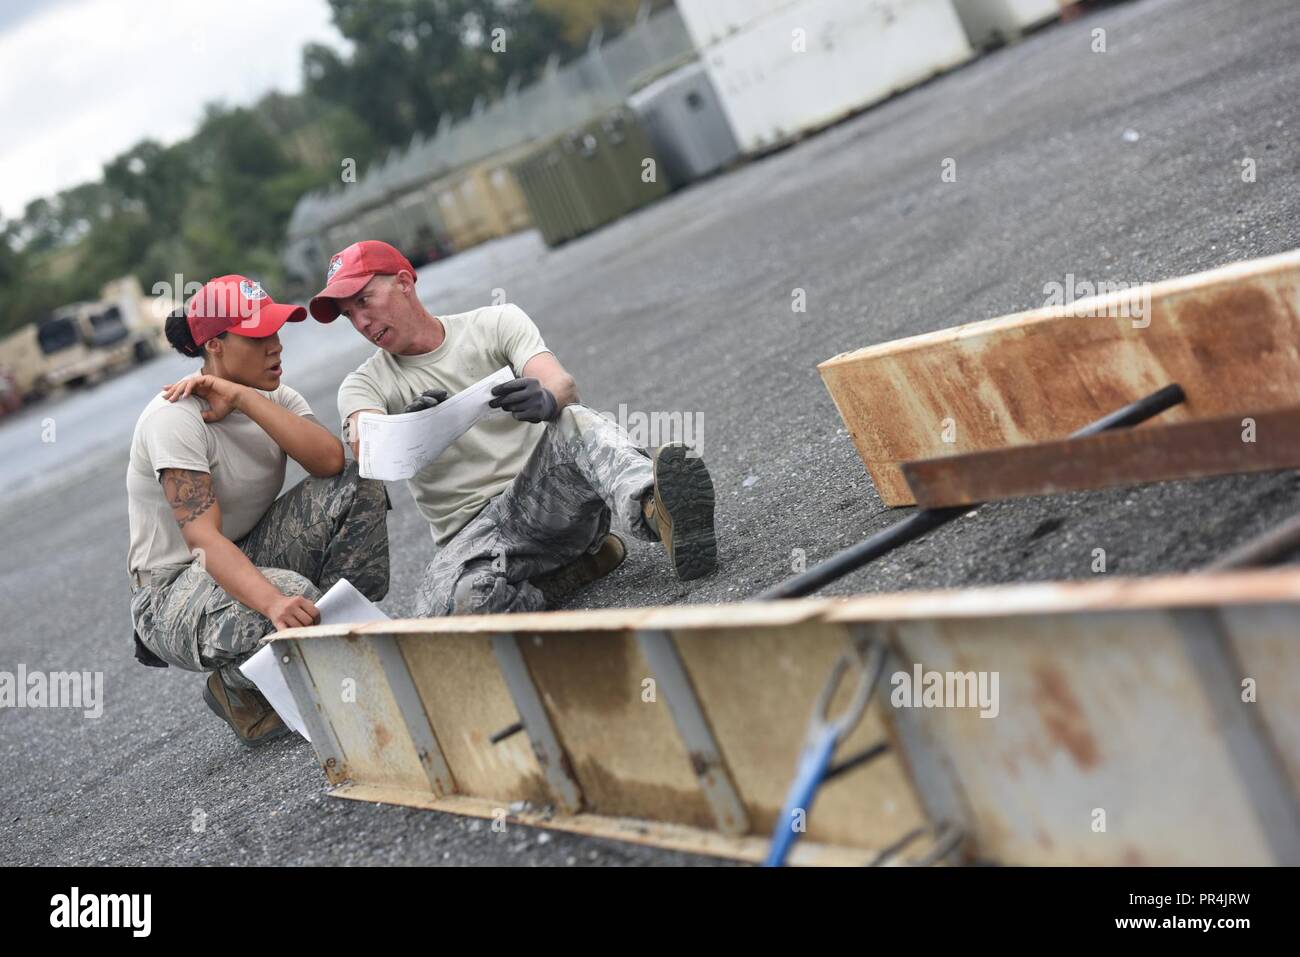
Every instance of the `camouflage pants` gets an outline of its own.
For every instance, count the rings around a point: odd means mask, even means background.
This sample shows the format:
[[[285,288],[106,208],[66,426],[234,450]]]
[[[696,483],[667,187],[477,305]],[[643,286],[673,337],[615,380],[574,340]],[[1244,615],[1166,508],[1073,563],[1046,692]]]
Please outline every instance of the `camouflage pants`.
[[[546,600],[530,579],[565,566],[585,552],[596,552],[609,532],[612,514],[631,535],[651,542],[659,539],[646,523],[641,506],[654,481],[648,453],[633,445],[621,426],[582,405],[570,405],[550,424],[525,465],[509,486],[494,498],[442,548],[426,568],[417,596],[415,614],[420,617],[544,610]]]
[[[389,561],[386,512],[390,507],[383,482],[360,479],[356,463],[352,463],[339,475],[326,478],[308,477],[277,499],[238,546],[283,595],[300,595],[314,601],[343,577],[373,602],[384,598],[389,586]],[[152,571],[150,583],[132,592],[131,617],[141,642],[164,662],[191,671],[221,670],[227,685],[239,688],[254,687],[237,667],[256,650],[260,639],[275,630],[268,618],[241,603],[220,587],[198,561],[157,567]]]

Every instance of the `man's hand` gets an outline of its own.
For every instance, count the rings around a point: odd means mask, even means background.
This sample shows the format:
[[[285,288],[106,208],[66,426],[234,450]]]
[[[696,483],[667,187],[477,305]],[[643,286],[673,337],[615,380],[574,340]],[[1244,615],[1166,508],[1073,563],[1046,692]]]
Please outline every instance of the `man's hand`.
[[[272,623],[277,631],[298,627],[303,627],[320,623],[320,614],[313,602],[303,596],[286,596],[282,594],[272,600],[262,612]]]
[[[419,412],[434,407],[448,398],[449,392],[444,389],[430,389],[420,394],[403,409],[403,413]]]
[[[175,402],[192,394],[207,401],[210,408],[202,412],[202,417],[205,422],[212,423],[222,420],[232,411],[238,408],[240,400],[247,387],[220,377],[201,373],[164,386],[162,392],[169,402]]]
[[[521,421],[535,423],[552,420],[559,410],[555,396],[535,378],[518,378],[493,387],[492,394],[496,397],[489,402],[490,407],[503,409],[511,413],[514,418]]]

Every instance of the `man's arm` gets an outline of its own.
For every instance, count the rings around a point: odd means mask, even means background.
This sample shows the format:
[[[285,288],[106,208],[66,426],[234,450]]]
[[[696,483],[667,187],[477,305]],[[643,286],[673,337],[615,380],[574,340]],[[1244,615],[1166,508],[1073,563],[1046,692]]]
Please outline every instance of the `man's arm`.
[[[386,414],[386,410],[375,408],[357,410],[349,416],[345,424],[345,436],[352,451],[354,460],[359,461],[359,444],[358,417],[363,411],[382,415]]]
[[[211,476],[207,473],[167,467],[161,471],[159,480],[187,546],[200,553],[203,566],[211,577],[232,597],[271,620],[276,630],[318,623],[320,617],[314,603],[302,596],[285,596],[264,576],[244,553],[221,532],[221,509],[212,487]]]
[[[555,356],[549,352],[544,352],[529,358],[521,372],[521,377],[538,379],[542,387],[550,391],[555,398],[557,406],[556,414],[566,406],[580,401],[575,380],[563,367]]]

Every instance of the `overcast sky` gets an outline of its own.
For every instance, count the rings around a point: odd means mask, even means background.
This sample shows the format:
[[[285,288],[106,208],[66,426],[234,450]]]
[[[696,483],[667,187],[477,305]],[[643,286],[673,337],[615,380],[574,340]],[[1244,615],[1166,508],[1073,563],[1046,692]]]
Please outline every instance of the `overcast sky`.
[[[221,100],[231,105],[248,105],[271,88],[291,93],[300,89],[301,48],[310,41],[343,47],[324,0],[0,0],[0,215],[7,219],[19,217],[27,201],[99,177],[103,164],[147,136],[170,144],[193,131],[207,101]]]

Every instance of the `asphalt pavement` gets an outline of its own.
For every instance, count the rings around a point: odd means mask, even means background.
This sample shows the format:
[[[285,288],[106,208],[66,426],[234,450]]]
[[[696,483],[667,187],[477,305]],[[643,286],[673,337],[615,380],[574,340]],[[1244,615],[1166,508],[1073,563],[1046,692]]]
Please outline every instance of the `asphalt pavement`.
[[[530,231],[422,270],[418,288],[435,313],[485,305],[498,288],[533,317],[592,408],[634,416],[676,411],[688,416],[717,487],[720,571],[701,582],[678,583],[658,547],[634,541],[623,569],[571,599],[571,608],[739,601],[789,576],[798,549],[810,565],[901,517],[883,508],[816,372],[817,362],[849,349],[1043,305],[1050,281],[1155,281],[1300,247],[1300,9],[1293,0],[1135,0],[1048,27],[787,149],[696,185],[556,251]],[[331,799],[308,745],[295,737],[249,753],[202,704],[198,675],[142,668],[131,657],[124,478],[131,425],[154,390],[192,366],[171,356],[86,392],[28,409],[0,426],[0,670],[99,671],[105,676],[102,718],[62,709],[0,709],[0,864],[617,864],[712,863],[700,858],[515,826],[502,833],[457,816]],[[1195,568],[1300,509],[1300,475],[1286,472],[991,504],[833,585],[823,595],[1091,577],[1092,549],[1107,549],[1110,574],[1143,575]],[[341,322],[326,329],[309,322],[286,337],[285,378],[336,429],[335,388],[372,348]],[[394,568],[386,612],[406,616],[432,542],[404,488],[394,484],[389,525]],[[1107,53],[1091,51],[1094,29],[1106,29]],[[1242,181],[1242,159],[1256,160],[1256,182]],[[956,160],[956,182],[941,181],[943,160]],[[807,313],[791,311],[795,289],[806,292]]]

